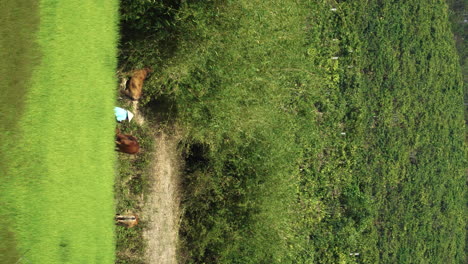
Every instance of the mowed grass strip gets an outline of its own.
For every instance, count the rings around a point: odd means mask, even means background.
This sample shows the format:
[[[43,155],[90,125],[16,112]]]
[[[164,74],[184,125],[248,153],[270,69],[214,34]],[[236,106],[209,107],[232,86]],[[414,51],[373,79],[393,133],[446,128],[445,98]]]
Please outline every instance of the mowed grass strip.
[[[41,1],[39,5],[39,29],[34,36],[40,56],[40,61],[33,71],[23,99],[19,103],[11,104],[9,113],[15,113],[16,128],[8,133],[1,146],[6,166],[2,169],[2,180],[0,185],[1,215],[6,217],[10,227],[8,234],[16,241],[17,257],[30,263],[113,263],[115,246],[113,215],[114,211],[113,192],[115,158],[114,147],[114,134],[115,122],[112,110],[115,99],[115,78],[118,4],[115,0],[98,3],[90,1]],[[27,26],[26,14],[9,9],[11,16],[23,16]],[[11,54],[13,62],[21,57],[22,51]],[[13,81],[7,92],[14,91],[17,84]],[[32,36],[16,35],[20,44],[23,38]],[[1,46],[2,53],[8,53],[8,46]],[[2,238],[1,247],[11,248]],[[7,75],[8,80],[18,76]],[[18,64],[18,71],[22,71],[22,65]],[[8,117],[2,116],[2,121]]]

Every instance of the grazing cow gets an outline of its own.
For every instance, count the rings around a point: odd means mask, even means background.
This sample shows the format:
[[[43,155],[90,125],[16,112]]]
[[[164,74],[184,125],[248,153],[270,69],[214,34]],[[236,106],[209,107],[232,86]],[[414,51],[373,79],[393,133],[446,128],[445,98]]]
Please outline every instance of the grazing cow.
[[[133,71],[132,75],[130,79],[126,84],[126,89],[122,92],[133,100],[139,100],[142,94],[143,83],[149,73],[153,72],[152,68],[146,68],[142,69]]]
[[[118,130],[117,133],[116,138],[117,136],[116,145],[118,151],[125,153],[131,154],[135,154],[139,152],[139,146],[138,142],[136,138],[130,135],[125,134],[121,134]]]
[[[124,226],[128,228],[131,228],[137,225],[138,223],[138,216],[136,215],[123,215],[117,214],[115,218],[116,222],[117,225]]]

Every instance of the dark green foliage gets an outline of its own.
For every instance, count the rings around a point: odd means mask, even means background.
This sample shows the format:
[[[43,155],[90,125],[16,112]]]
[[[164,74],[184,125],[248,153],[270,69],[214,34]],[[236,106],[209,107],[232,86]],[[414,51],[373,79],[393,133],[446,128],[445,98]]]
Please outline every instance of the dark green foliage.
[[[177,42],[174,49],[157,46],[161,54],[160,66],[148,82],[146,97],[141,101],[149,106],[162,95],[175,105],[174,117],[186,134],[179,148],[185,153],[186,165],[184,183],[181,262],[191,263],[465,263],[466,192],[462,78],[448,20],[447,6],[443,3],[423,3],[417,0],[385,2],[348,1],[337,3],[330,1],[289,1],[262,1],[184,2],[170,20],[176,21]],[[133,55],[129,59],[135,67],[145,64],[149,55]],[[360,253],[358,257],[349,255],[354,252]],[[144,45],[136,40],[133,45]]]
[[[447,2],[450,8],[449,17],[454,35],[457,48],[460,55],[460,59],[463,66],[468,54],[466,45],[466,41],[468,32],[467,29],[468,23],[465,21],[468,20],[468,0],[449,0]]]
[[[129,1],[121,1],[120,11],[122,24],[122,28],[125,32],[123,33],[129,33],[126,31],[132,31],[134,34],[145,35],[153,33],[154,34],[161,32],[166,31],[168,27],[173,26],[173,18],[180,5],[180,1],[169,0],[163,1],[138,0]],[[127,37],[129,35],[123,35]]]
[[[462,69],[464,84],[464,93],[465,115],[465,124],[468,124],[468,47],[466,44],[468,37],[468,0],[450,0],[446,2],[448,2],[450,10],[449,17],[454,35],[455,42],[460,59],[460,62]],[[465,126],[465,142],[468,142],[468,126]]]
[[[178,36],[176,24],[177,22],[175,16],[181,4],[179,0],[166,0],[162,1],[142,0],[123,0],[120,6],[121,38],[119,48],[120,52],[119,57],[120,65],[119,70],[124,72],[132,70],[128,67],[136,67],[140,68],[147,67],[158,67],[166,57],[173,53],[177,43]],[[140,58],[140,60],[133,60],[136,58]]]

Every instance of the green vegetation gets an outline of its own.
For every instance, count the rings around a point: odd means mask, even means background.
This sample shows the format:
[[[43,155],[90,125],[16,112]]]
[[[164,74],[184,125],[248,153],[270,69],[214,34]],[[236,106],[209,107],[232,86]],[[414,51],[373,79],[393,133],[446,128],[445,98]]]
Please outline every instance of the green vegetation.
[[[468,48],[466,43],[468,36],[468,0],[450,0],[446,2],[448,2],[450,10],[449,15],[449,19],[451,23],[454,36],[455,42],[460,59],[460,64],[462,68],[463,77],[464,83],[464,92],[465,114],[465,124],[468,124]],[[466,142],[468,142],[468,126],[465,126],[465,134]]]
[[[113,1],[97,4],[91,1],[72,1],[62,2],[44,0],[37,3],[29,1],[7,1],[0,11],[2,26],[0,53],[4,59],[0,71],[4,81],[1,103],[1,133],[0,214],[1,218],[0,239],[0,258],[7,263],[112,263],[115,258],[115,245],[113,216],[115,211],[113,189],[115,160],[114,145],[115,120],[113,115],[116,56],[117,28],[117,3]]]
[[[170,2],[132,1],[123,4],[123,34],[119,66],[125,70],[147,66],[157,69],[146,83],[146,96],[142,101],[148,108],[162,101],[175,105],[170,112],[186,133],[180,146],[187,160],[184,181],[181,262],[189,263],[466,263],[466,149],[464,141],[463,100],[463,80],[449,23],[447,7],[444,2],[398,1],[349,1],[337,3],[333,1],[241,1],[198,1]],[[356,251],[360,256],[349,256]]]
[[[146,196],[149,191],[149,167],[152,159],[153,141],[152,132],[148,125],[139,126],[134,123],[123,122],[119,126],[122,133],[127,134],[132,134],[137,138],[141,148],[138,155],[130,155],[123,153],[119,153],[118,158],[118,166],[117,177],[115,181],[116,212],[120,214],[130,213],[132,214],[141,215],[142,209]],[[143,231],[146,226],[146,222],[140,219],[138,225],[133,228],[128,228],[120,226],[116,226],[116,263],[145,263],[144,255],[146,244],[144,239],[142,239]],[[129,106],[121,105],[129,109]]]
[[[467,80],[468,76],[468,65],[467,67],[468,49],[466,43],[467,35],[468,33],[466,29],[468,25],[467,21],[468,19],[468,0],[447,0],[450,10],[449,15],[449,19],[451,23],[457,49],[460,56],[460,62],[464,76],[464,82],[466,87]],[[465,96],[468,94],[465,87]]]

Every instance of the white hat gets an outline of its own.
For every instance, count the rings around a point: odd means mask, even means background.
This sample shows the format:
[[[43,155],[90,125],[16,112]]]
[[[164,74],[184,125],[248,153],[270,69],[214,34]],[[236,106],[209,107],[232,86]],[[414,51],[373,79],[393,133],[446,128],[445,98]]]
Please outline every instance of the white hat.
[[[129,111],[127,111],[127,117],[128,121],[131,121],[134,116],[134,114]]]

